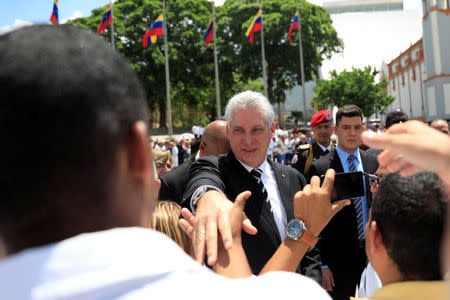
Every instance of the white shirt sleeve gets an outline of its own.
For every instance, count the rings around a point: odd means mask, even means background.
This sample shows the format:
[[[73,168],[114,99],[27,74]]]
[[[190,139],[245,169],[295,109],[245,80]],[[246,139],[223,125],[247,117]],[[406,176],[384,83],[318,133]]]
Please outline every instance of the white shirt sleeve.
[[[171,152],[174,159],[174,165],[175,167],[178,166],[178,154],[179,152],[177,146],[175,146],[173,147]]]

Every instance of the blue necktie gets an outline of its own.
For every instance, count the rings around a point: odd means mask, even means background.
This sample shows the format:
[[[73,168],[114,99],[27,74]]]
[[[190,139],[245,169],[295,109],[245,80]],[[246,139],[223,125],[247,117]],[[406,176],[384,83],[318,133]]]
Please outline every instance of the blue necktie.
[[[354,198],[352,199],[354,204],[357,216],[358,237],[358,240],[363,240],[364,238],[364,225],[363,214],[362,203],[362,199],[358,197],[359,198]],[[357,159],[354,154],[350,154],[347,160],[350,172],[356,172],[357,170],[356,165],[355,167],[355,162]]]

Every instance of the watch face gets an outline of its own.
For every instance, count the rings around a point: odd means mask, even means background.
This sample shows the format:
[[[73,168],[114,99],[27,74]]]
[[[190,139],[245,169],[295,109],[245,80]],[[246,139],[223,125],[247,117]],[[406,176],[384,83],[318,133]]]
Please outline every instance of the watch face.
[[[286,228],[286,233],[288,237],[295,239],[297,239],[302,231],[304,230],[303,224],[298,220],[294,219],[289,222]]]

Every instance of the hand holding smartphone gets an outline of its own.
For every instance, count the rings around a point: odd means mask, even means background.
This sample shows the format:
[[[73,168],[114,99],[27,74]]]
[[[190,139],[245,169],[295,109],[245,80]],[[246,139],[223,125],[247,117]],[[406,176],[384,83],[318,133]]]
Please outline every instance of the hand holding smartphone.
[[[355,198],[364,196],[365,193],[364,188],[364,176],[363,172],[359,171],[358,172],[340,173],[335,173],[335,178],[334,185],[332,193],[332,201]],[[323,174],[321,177],[321,185],[325,176]]]

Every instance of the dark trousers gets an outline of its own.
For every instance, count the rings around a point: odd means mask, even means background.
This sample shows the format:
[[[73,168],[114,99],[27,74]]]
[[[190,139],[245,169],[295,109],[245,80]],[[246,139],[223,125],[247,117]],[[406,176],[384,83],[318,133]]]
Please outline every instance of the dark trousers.
[[[333,274],[335,286],[332,292],[329,292],[330,296],[335,300],[349,300],[351,296],[355,296],[356,286],[359,285],[360,279],[363,271],[367,264],[367,260],[364,246],[359,249],[358,257],[354,257],[354,261],[346,265],[342,265],[341,267],[331,268]]]

